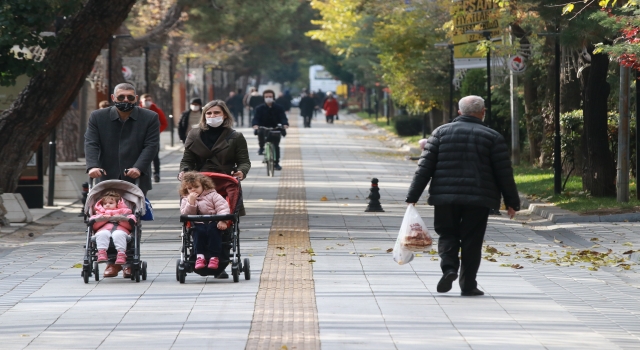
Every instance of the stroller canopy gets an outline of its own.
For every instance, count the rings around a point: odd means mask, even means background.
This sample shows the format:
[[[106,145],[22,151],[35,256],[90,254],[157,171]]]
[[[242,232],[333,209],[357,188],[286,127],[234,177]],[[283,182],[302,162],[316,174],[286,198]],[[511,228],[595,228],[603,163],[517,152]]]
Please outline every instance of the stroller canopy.
[[[237,178],[224,174],[219,173],[207,172],[202,172],[202,174],[212,179],[215,184],[215,189],[217,193],[226,198],[230,208],[230,213],[235,213],[238,202],[241,198],[239,182]]]
[[[103,197],[106,192],[110,191],[114,191],[120,194],[129,208],[135,213],[138,212],[142,215],[144,215],[146,211],[144,194],[140,188],[129,182],[121,180],[106,180],[100,182],[94,186],[88,194],[84,209],[85,214],[89,216],[93,214],[93,208],[98,201]]]

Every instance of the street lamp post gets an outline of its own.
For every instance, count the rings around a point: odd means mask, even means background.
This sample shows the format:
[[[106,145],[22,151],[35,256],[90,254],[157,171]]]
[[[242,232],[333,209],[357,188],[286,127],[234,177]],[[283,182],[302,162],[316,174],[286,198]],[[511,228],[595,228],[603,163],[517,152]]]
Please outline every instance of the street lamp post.
[[[127,35],[122,34],[124,35],[113,35],[109,37],[108,44],[108,89],[108,95],[112,93],[112,87],[113,89],[112,82],[112,44],[115,39],[131,37],[133,36],[126,34]]]

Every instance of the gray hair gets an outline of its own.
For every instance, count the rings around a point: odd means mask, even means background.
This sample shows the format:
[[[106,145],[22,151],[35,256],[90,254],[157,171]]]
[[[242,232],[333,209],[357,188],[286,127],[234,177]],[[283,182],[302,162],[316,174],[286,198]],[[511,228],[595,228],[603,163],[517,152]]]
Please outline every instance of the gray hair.
[[[459,100],[459,109],[462,115],[473,115],[477,114],[482,113],[485,107],[484,103],[484,99],[479,96],[473,95],[469,95]]]
[[[117,85],[114,88],[113,94],[116,95],[116,92],[119,90],[134,91],[134,95],[136,92],[135,88],[132,84],[128,83],[121,83]]]

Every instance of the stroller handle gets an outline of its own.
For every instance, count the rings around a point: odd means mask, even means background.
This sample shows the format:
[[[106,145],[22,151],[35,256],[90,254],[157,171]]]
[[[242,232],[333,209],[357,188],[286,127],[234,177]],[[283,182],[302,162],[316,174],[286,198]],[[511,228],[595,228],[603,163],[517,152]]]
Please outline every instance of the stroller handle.
[[[89,190],[91,190],[93,188],[94,184],[94,178],[89,177]],[[135,185],[139,187],[140,187],[140,177],[139,177],[135,179]]]
[[[181,215],[180,218],[180,222],[198,221],[203,222],[220,221],[235,220],[235,217],[236,218],[234,214],[228,214],[226,215]]]

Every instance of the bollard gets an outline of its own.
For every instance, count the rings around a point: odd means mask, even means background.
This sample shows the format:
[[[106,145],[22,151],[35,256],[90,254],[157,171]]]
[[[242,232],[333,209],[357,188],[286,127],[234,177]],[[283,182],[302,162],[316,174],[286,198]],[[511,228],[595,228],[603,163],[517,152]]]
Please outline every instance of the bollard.
[[[379,180],[377,178],[373,178],[371,181],[370,195],[366,198],[369,199],[369,202],[365,212],[384,212],[383,208],[381,207],[379,190],[378,185]]]

